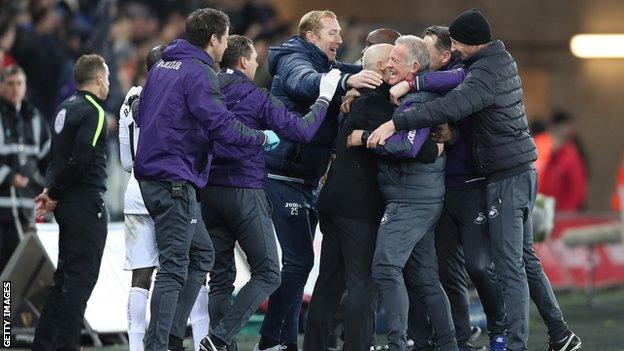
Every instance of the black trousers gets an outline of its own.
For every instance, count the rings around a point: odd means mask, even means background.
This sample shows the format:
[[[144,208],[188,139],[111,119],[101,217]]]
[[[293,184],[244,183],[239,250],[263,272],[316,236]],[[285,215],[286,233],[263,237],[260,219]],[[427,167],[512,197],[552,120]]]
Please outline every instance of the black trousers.
[[[334,317],[342,296],[346,289],[344,300],[344,341],[343,350],[348,351],[368,350],[372,341],[374,330],[375,302],[377,294],[371,271],[377,231],[377,224],[363,222],[331,214],[321,213],[319,217],[321,231],[323,235],[320,263],[320,271],[317,279],[309,308],[304,343],[304,351],[326,350],[328,346],[328,336],[333,325]]]
[[[280,286],[280,271],[276,240],[271,217],[271,206],[264,189],[258,189],[209,186],[202,190],[202,214],[214,247],[215,255],[214,267],[210,274],[209,312],[210,316],[211,334],[230,345],[230,350],[235,350],[235,337],[266,298]],[[236,275],[236,270],[234,250],[237,241],[246,256],[252,277],[239,291],[233,302],[231,301]]]
[[[373,278],[378,287],[382,304],[386,311],[388,322],[388,345],[390,350],[403,351],[407,349],[408,309],[413,312],[416,302],[424,308],[422,315],[428,316],[437,333],[439,349],[445,351],[456,351],[457,347],[448,299],[440,283],[435,251],[435,237],[434,228],[442,210],[442,203],[407,203],[391,202],[386,205],[386,211],[379,227],[372,267]],[[408,288],[413,291],[408,295]]]
[[[469,316],[469,307],[468,286],[466,281],[465,272],[469,275],[477,290],[487,318],[488,331],[490,336],[504,335],[506,330],[505,315],[505,308],[502,298],[502,291],[493,267],[486,211],[485,188],[481,186],[468,188],[454,189],[446,189],[444,208],[436,229],[436,248],[438,259],[440,279],[450,301],[457,340],[460,347],[469,341],[471,334]]]
[[[55,218],[59,225],[59,249],[57,269],[54,274],[51,288],[35,333],[35,338],[32,347],[33,351],[48,350],[67,350],[76,351],[80,349],[80,337],[87,302],[97,281],[107,234],[107,221],[108,217],[103,200],[98,196],[85,194],[67,199],[60,200],[54,213]]]
[[[145,350],[154,351],[166,350],[170,334],[183,338],[187,321],[200,289],[213,265],[214,255],[213,246],[202,219],[194,187],[187,183],[175,183],[164,181],[153,181],[147,180],[138,182],[146,207],[154,221],[155,233],[159,254],[159,265],[152,292],[150,308],[151,313],[149,325],[144,338]]]
[[[507,340],[507,348],[513,351],[527,350],[529,319],[529,295],[535,304],[548,329],[551,341],[562,340],[569,331],[549,281],[544,273],[539,259],[536,255],[533,245],[532,213],[537,193],[537,173],[532,170],[512,177],[488,183],[486,187],[487,212],[493,260],[499,280],[506,309],[508,323]]]
[[[281,284],[270,296],[268,308],[263,321],[260,333],[263,338],[278,341],[284,344],[296,344],[298,339],[299,319],[304,288],[314,264],[313,238],[318,220],[316,216],[314,190],[311,186],[268,178],[265,190],[273,207],[272,218],[282,255]]]

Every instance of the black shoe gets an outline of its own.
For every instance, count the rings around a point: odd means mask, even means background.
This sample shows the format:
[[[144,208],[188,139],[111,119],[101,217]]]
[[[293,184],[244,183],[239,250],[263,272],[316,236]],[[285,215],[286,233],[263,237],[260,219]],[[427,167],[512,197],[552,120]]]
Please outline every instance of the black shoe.
[[[281,350],[288,351],[299,351],[298,345],[295,343],[293,344],[282,344],[282,346]]]
[[[556,342],[550,342],[544,346],[544,351],[574,351],[581,350],[581,346],[582,342],[581,339],[572,332],[570,332],[563,340]]]
[[[458,349],[458,350],[463,351],[485,351],[489,350],[484,346],[478,347],[470,343],[466,343],[464,346],[460,346]]]
[[[199,347],[200,345],[200,350],[205,351],[228,351],[229,349],[227,345],[222,345],[222,342],[218,342],[216,338],[214,337],[211,338],[210,334],[209,336],[207,336],[200,342]]]
[[[185,349],[183,346],[183,339],[171,334],[169,336],[167,351],[184,351]]]

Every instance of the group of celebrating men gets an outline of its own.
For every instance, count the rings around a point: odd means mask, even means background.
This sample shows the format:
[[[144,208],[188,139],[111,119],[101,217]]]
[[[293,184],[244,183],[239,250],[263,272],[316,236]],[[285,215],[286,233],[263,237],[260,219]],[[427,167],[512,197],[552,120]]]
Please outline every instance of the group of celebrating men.
[[[563,351],[579,350],[582,342],[568,327],[533,248],[531,215],[536,198],[535,145],[527,127],[520,77],[515,62],[501,41],[492,41],[488,20],[476,9],[460,13],[449,27],[431,26],[421,36],[402,35],[391,29],[377,29],[368,35],[360,65],[338,62],[335,57],[342,42],[340,24],[332,11],[312,11],[301,17],[298,34],[269,52],[269,68],[273,81],[270,93],[253,85],[258,57],[250,38],[229,34],[229,17],[216,9],[198,9],[187,18],[185,38],[151,50],[147,58],[148,79],[145,86],[130,89],[120,112],[120,144],[123,167],[132,173],[125,196],[126,269],[134,271],[128,305],[130,350],[181,350],[189,316],[196,350],[213,351],[237,350],[235,336],[267,297],[268,305],[255,351],[298,350],[298,325],[304,286],[314,263],[313,239],[317,222],[323,235],[319,274],[308,310],[303,347],[304,351],[327,351],[338,307],[344,305],[344,351],[367,351],[374,342],[376,306],[386,310],[389,350],[407,350],[409,337],[415,350],[478,350],[471,342],[466,271],[476,287],[486,315],[491,350],[527,351],[529,297],[535,302],[551,337],[544,350]],[[37,330],[34,350],[78,349],[81,318],[98,273],[105,235],[106,212],[99,195],[85,208],[79,223],[69,215],[90,190],[102,193],[103,112],[98,103],[108,95],[108,67],[98,55],[82,56],[74,70],[80,90],[60,106],[52,135],[53,162],[47,175],[48,188],[37,199],[39,216],[53,210],[61,228],[59,263],[50,297]],[[236,242],[245,254],[252,276],[231,302],[236,272],[234,253]],[[156,269],[148,325],[145,314],[152,273]],[[85,250],[84,236],[95,243]],[[281,272],[277,247],[281,247]]]

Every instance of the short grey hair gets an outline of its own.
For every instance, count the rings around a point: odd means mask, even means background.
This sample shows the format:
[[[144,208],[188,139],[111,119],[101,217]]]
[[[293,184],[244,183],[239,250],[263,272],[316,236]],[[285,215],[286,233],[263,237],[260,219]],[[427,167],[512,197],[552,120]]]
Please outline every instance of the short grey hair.
[[[395,45],[404,45],[408,50],[408,54],[409,66],[416,62],[420,65],[420,71],[428,70],[431,62],[430,55],[424,40],[416,36],[410,35],[403,35],[396,40]]]
[[[0,83],[4,83],[8,78],[18,74],[23,76],[26,80],[26,76],[25,71],[19,66],[14,64],[7,67],[3,70],[0,70]]]

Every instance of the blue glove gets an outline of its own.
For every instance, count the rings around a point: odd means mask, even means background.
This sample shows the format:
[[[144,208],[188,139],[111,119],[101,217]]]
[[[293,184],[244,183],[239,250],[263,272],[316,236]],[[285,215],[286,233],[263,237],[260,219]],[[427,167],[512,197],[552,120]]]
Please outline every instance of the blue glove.
[[[262,132],[265,134],[265,140],[264,147],[265,151],[269,151],[274,149],[278,146],[280,142],[280,138],[271,130],[266,130]]]

